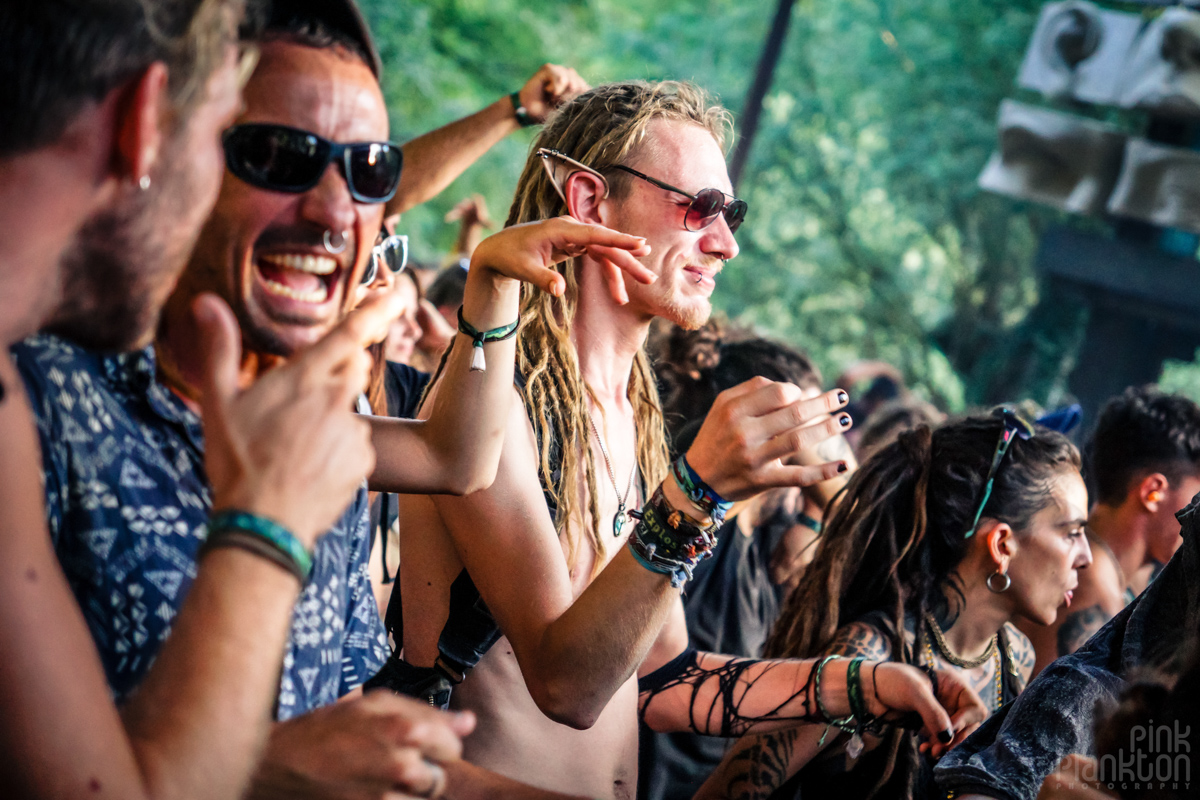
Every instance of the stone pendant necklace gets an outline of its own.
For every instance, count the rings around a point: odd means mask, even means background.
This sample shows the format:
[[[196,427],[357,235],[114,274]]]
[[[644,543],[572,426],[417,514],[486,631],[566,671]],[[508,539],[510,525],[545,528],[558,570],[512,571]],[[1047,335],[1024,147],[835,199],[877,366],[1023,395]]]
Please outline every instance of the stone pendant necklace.
[[[618,508],[613,518],[613,537],[618,538],[621,534],[622,528],[627,516],[627,502],[631,492],[637,472],[637,466],[636,459],[630,474],[629,480],[625,493],[621,495],[616,479],[609,452],[589,409],[587,412],[590,424],[595,435],[605,461],[608,476],[618,499]]]

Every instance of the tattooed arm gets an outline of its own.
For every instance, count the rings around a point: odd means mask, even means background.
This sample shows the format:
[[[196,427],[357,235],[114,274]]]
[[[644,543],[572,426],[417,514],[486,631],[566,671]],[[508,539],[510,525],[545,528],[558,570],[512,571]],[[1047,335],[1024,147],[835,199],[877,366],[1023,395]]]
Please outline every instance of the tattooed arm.
[[[658,732],[691,731],[705,735],[732,736],[783,729],[817,719],[817,709],[809,675],[816,660],[759,660],[686,650],[688,640],[681,602],[673,611],[639,674],[639,708],[647,725]],[[846,662],[834,663],[822,671],[821,699],[832,714],[844,715],[849,712],[845,683]],[[878,659],[880,653],[887,654],[886,642],[880,633],[865,626],[849,626],[861,630],[856,642],[838,640],[829,652]],[[885,699],[893,685],[892,664],[870,678],[878,677]],[[870,693],[868,675],[864,673],[864,689]]]
[[[761,734],[744,736],[732,746],[719,766],[703,785],[693,800],[764,800],[839,738],[833,730],[821,745],[825,725],[815,725]],[[890,655],[890,646],[887,638],[876,628],[860,623],[853,623],[840,630],[829,650],[830,654],[836,653],[852,657],[859,656],[876,660],[886,660]]]

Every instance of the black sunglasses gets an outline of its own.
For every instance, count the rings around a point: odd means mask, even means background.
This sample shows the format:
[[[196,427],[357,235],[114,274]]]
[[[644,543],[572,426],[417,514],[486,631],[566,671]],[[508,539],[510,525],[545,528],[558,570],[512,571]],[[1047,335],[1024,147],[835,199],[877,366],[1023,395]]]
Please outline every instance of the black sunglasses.
[[[373,247],[370,259],[361,279],[361,285],[368,285],[374,282],[381,268],[387,267],[393,274],[399,274],[404,270],[408,259],[408,235],[392,235],[385,238]]]
[[[337,162],[353,199],[361,203],[384,203],[394,196],[399,182],[403,160],[401,148],[388,142],[335,143],[304,130],[276,124],[242,124],[227,129],[222,138],[229,172],[247,183],[268,190],[291,193],[302,193],[316,187],[331,160]]]
[[[623,165],[618,164],[611,167],[624,171],[665,190],[683,195],[691,200],[685,215],[685,228],[690,231],[699,231],[711,225],[719,215],[723,214],[731,233],[735,233],[742,223],[748,210],[748,202],[733,197],[727,204],[725,198],[729,196],[716,188],[705,188],[694,194],[689,193]]]

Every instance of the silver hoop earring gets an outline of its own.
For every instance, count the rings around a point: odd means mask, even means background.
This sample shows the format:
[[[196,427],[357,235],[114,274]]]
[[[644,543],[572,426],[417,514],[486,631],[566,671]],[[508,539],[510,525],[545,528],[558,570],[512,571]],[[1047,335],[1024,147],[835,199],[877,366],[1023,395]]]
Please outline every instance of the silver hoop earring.
[[[342,253],[346,248],[347,238],[344,232],[332,232],[326,229],[323,235],[323,244],[328,253],[335,255]],[[337,237],[336,244],[334,239],[335,235]]]
[[[987,589],[992,592],[998,594],[1005,592],[1011,587],[1011,579],[1008,575],[997,570],[997,571],[989,575],[985,582]],[[1002,585],[998,588],[993,585],[993,579],[998,577],[1003,581]]]

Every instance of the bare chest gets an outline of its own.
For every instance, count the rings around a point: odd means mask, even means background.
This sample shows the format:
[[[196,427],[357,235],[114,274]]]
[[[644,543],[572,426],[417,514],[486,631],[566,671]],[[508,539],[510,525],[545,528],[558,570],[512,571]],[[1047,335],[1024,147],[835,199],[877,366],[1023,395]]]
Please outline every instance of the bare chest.
[[[618,690],[591,729],[577,730],[549,719],[537,707],[526,688],[518,664],[506,637],[500,639],[471,675],[454,693],[454,707],[473,710],[479,720],[475,731],[464,743],[464,758],[469,762],[540,788],[570,794],[617,800],[631,800],[636,795],[637,757],[636,676]]]

